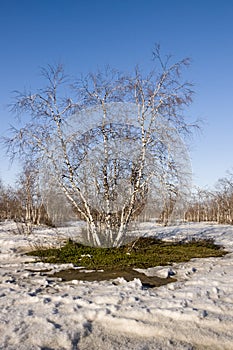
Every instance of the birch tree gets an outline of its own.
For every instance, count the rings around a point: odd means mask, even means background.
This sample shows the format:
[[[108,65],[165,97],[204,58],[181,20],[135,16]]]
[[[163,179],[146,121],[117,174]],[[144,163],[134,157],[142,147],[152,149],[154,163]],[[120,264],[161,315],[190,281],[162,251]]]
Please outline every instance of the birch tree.
[[[157,197],[162,188],[173,189],[177,196],[182,192],[187,176],[187,154],[180,137],[181,133],[189,131],[189,125],[184,116],[184,109],[191,103],[192,85],[182,79],[181,72],[190,62],[186,59],[173,63],[171,57],[166,57],[163,61],[158,46],[154,53],[154,68],[147,76],[137,66],[132,74],[122,74],[110,68],[78,79],[70,88],[62,66],[48,67],[42,71],[47,83],[46,87],[34,93],[30,92],[17,93],[13,111],[26,119],[19,128],[12,128],[12,134],[6,141],[9,154],[24,157],[33,157],[33,161],[38,163],[42,169],[46,169],[46,176],[55,183],[81,218],[87,222],[87,238],[90,245],[118,246],[122,244],[131,224],[143,210],[149,198]]]

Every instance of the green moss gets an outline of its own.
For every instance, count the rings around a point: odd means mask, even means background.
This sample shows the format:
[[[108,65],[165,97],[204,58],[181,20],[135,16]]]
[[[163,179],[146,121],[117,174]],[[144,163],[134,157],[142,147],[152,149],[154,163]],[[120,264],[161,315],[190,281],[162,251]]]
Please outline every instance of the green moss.
[[[141,268],[147,268],[162,265],[168,265],[177,262],[187,261],[193,258],[220,257],[227,253],[220,248],[222,247],[216,245],[210,240],[196,240],[189,242],[180,242],[176,243],[172,242],[166,242],[152,238],[140,238],[133,242],[118,248],[96,248],[76,243],[70,240],[62,247],[58,249],[40,249],[28,253],[28,255],[38,256],[41,261],[52,263],[72,263],[78,266],[82,266],[88,269],[110,269],[134,267]]]

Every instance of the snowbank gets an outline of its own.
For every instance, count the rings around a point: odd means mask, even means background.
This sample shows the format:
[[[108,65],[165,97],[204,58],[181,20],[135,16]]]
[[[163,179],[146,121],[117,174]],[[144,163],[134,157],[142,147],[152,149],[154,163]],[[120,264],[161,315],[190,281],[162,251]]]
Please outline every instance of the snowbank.
[[[23,251],[30,249],[32,245],[45,243],[49,245],[61,244],[65,237],[74,237],[78,228],[60,229],[60,232],[45,229],[37,230],[36,235],[27,236],[19,235],[13,222],[0,223],[0,349],[17,350],[71,350],[98,349],[107,350],[122,349],[148,350],[159,349],[165,350],[174,349],[233,349],[233,227],[225,225],[188,224],[177,227],[160,228],[151,224],[142,228],[145,234],[151,234],[164,239],[182,239],[190,237],[214,238],[218,244],[222,244],[230,253],[221,258],[193,259],[187,263],[176,264],[171,267],[160,267],[148,269],[145,273],[152,275],[164,275],[172,272],[178,281],[158,288],[144,290],[139,279],[127,283],[124,279],[119,279],[114,285],[111,281],[95,282],[74,281],[63,283],[57,279],[43,275],[43,270],[57,271],[65,266],[38,263],[32,258],[22,255]]]

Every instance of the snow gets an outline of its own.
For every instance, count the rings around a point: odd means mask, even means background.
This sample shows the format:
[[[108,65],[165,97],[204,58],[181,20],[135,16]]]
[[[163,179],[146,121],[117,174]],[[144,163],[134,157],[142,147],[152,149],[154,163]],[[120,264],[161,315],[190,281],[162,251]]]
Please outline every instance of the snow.
[[[72,226],[55,230],[42,228],[28,236],[18,233],[17,228],[13,222],[0,223],[0,349],[17,350],[82,350],[86,349],[95,350],[134,349],[138,350],[203,349],[233,349],[233,227],[227,225],[201,224],[186,224],[174,227],[159,227],[152,223],[144,225],[141,229],[144,235],[152,235],[169,240],[175,240],[196,237],[213,238],[218,244],[222,244],[229,253],[222,258],[193,259],[188,262],[165,267],[155,267],[144,271],[147,275],[174,276],[178,281],[158,288],[144,289],[139,278],[127,283],[122,277],[114,281],[90,282],[73,280],[65,283],[48,275],[43,274],[43,270],[57,271],[73,265],[54,265],[37,262],[35,258],[23,255],[24,252],[42,244],[54,246],[62,243],[66,237],[74,238],[78,233],[77,227]]]

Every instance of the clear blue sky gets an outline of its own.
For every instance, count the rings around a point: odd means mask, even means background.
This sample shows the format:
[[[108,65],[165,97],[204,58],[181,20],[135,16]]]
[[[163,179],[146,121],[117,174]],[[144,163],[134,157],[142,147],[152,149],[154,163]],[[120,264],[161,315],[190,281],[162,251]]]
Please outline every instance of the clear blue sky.
[[[233,35],[233,0],[29,0],[0,0],[0,41],[1,45],[0,68],[0,135],[5,134],[9,124],[14,122],[13,117],[8,111],[6,107],[11,101],[13,90],[22,90],[26,87],[40,88],[39,67],[60,62],[64,63],[67,73],[74,75],[91,71],[108,64],[121,70],[130,70],[137,64],[147,67],[150,63],[152,49],[155,43],[160,43],[163,51],[174,55],[177,60],[188,56],[193,60],[186,77],[195,84],[194,102],[188,113],[192,119],[204,119],[203,132],[194,137],[191,146],[191,154],[194,177],[194,183],[200,186],[213,186],[218,178],[224,176],[227,169],[233,168]],[[0,177],[4,183],[13,183],[16,167],[9,169],[8,162],[4,157],[3,150],[0,150]]]

